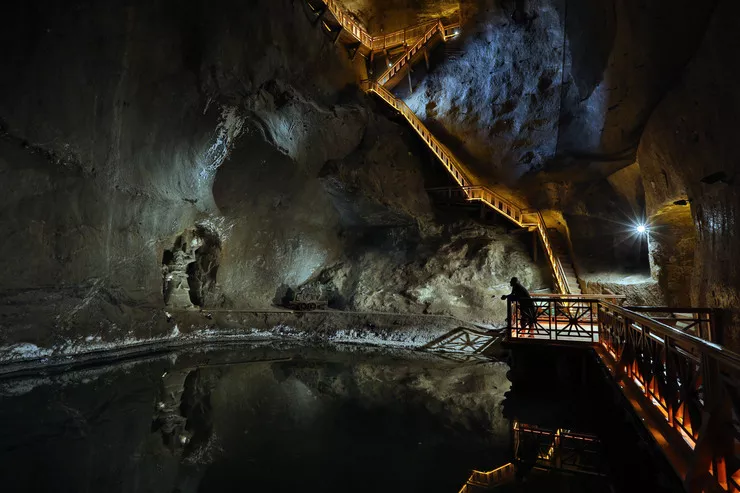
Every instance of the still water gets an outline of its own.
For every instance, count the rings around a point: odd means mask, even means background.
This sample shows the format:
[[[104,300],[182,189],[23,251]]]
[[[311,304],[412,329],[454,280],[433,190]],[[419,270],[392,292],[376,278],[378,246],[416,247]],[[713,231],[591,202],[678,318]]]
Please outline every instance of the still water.
[[[189,492],[266,491],[459,492],[474,469],[488,471],[515,459],[514,445],[527,452],[513,429],[524,419],[549,429],[581,427],[601,442],[592,408],[580,413],[579,396],[566,388],[556,396],[516,381],[507,363],[491,360],[460,361],[423,353],[383,353],[354,348],[336,351],[268,346],[239,347],[166,354],[107,366],[19,378],[0,378],[0,474],[2,492]],[[629,491],[631,485],[617,467],[605,468],[597,474],[545,473],[523,465],[518,482],[506,486],[506,492],[544,486],[556,491]],[[609,463],[610,455],[598,446],[582,464]],[[611,444],[620,449],[639,442],[635,437],[627,444]],[[531,381],[525,370],[519,380]]]

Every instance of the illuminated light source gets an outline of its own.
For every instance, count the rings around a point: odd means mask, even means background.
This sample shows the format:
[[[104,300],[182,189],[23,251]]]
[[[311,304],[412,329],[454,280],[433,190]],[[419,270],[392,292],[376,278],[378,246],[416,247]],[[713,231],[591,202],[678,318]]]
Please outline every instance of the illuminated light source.
[[[640,224],[636,226],[636,229],[637,233],[642,234],[646,234],[648,230],[647,228],[644,224]]]
[[[389,68],[392,67],[392,63],[389,62],[388,65]]]

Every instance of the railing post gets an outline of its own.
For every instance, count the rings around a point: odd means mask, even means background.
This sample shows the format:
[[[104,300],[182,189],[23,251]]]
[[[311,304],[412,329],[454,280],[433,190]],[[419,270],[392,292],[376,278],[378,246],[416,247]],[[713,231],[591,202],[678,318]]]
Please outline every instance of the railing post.
[[[690,493],[699,493],[705,491],[705,484],[709,481],[715,481],[721,485],[727,481],[726,475],[721,477],[727,471],[717,471],[716,466],[720,463],[724,466],[726,461],[726,457],[734,454],[733,445],[732,405],[722,386],[719,364],[715,359],[706,354],[702,354],[701,365],[702,380],[704,388],[704,403],[705,415],[700,428],[692,460],[684,482],[686,490]],[[715,468],[714,475],[710,474],[710,467]]]
[[[512,303],[511,299],[507,299],[507,339],[511,340],[512,336]]]
[[[712,309],[708,315],[709,329],[710,337],[711,337],[710,341],[722,345],[724,341],[723,327],[720,324],[719,316],[721,312],[716,309]]]

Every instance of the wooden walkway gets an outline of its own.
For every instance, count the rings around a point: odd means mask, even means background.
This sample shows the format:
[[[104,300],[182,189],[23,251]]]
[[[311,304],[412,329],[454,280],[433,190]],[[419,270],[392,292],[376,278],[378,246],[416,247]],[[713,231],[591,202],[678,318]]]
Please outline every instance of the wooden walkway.
[[[509,302],[509,323],[507,329],[507,341],[511,344],[585,345],[591,347],[664,453],[689,492],[740,492],[740,356],[716,343],[715,316],[710,309],[655,307],[621,307],[617,300],[586,296],[580,297],[549,296],[533,298],[523,309],[517,301]],[[659,320],[644,313],[661,315]]]
[[[716,343],[717,333],[710,310],[657,307],[620,307],[618,298],[582,296],[570,253],[553,243],[543,216],[539,211],[521,206],[476,181],[471,172],[426,127],[404,102],[396,98],[388,89],[436,41],[449,39],[452,27],[437,21],[381,36],[372,36],[333,0],[306,0],[328,31],[335,32],[335,43],[345,34],[355,44],[354,53],[371,54],[401,46],[406,52],[376,80],[362,81],[363,90],[379,97],[402,115],[443,165],[458,186],[448,192],[462,195],[465,200],[481,202],[518,226],[537,232],[547,256],[557,289],[565,295],[537,297],[523,310],[517,301],[509,301],[506,337],[509,344],[585,345],[592,348],[665,454],[690,493],[721,492],[740,493],[740,356]],[[478,486],[492,486],[511,477],[513,465],[487,472],[475,471],[462,491]],[[479,334],[453,333],[450,339],[435,341],[439,346],[459,346],[474,355],[485,345]],[[322,7],[312,7],[318,1]]]
[[[604,476],[606,468],[601,461],[600,441],[593,435],[573,432],[561,429],[550,430],[514,421],[511,423],[513,442],[513,461],[490,471],[472,470],[466,482],[458,493],[473,493],[490,490],[515,481],[516,471],[520,467],[563,472],[570,474],[585,474],[593,476]]]

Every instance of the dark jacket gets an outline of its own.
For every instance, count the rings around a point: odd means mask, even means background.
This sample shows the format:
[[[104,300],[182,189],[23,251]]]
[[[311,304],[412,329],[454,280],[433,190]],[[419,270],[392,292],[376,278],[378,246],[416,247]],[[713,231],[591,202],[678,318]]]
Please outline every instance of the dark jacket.
[[[512,285],[512,292],[504,298],[513,301],[519,301],[521,306],[533,306],[534,304],[531,300],[531,296],[527,289],[519,283]]]

